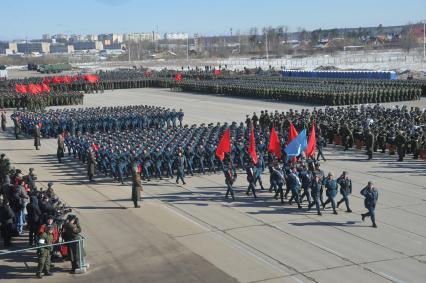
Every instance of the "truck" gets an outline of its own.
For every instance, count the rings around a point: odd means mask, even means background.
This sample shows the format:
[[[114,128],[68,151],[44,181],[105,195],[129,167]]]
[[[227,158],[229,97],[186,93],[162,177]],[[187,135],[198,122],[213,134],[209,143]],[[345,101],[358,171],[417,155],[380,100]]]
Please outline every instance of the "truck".
[[[37,71],[44,74],[57,73],[59,73],[63,71],[67,71],[72,70],[72,68],[71,64],[67,63],[60,63],[58,64],[47,64],[39,65]]]

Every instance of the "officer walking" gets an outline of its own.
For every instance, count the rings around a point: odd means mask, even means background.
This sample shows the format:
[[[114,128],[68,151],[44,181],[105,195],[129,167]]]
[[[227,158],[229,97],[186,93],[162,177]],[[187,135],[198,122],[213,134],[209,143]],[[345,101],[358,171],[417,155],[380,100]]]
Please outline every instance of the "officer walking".
[[[138,203],[141,197],[140,192],[143,191],[143,188],[141,183],[141,179],[140,172],[138,172],[138,168],[136,163],[134,163],[134,164],[132,167],[132,199],[135,208],[140,208],[140,206]]]
[[[372,227],[377,228],[377,226],[375,220],[375,208],[377,203],[378,197],[378,193],[377,189],[373,186],[373,182],[369,181],[367,186],[361,190],[360,194],[364,196],[365,198],[364,203],[365,207],[368,211],[368,212],[361,215],[362,216],[362,220],[364,221],[366,217],[370,217],[372,222]]]
[[[176,158],[177,166],[177,173],[176,184],[179,184],[179,178],[182,182],[184,186],[186,184],[184,178],[185,163],[186,161],[185,156],[183,156],[181,151],[178,152],[178,157]]]
[[[38,124],[36,124],[34,130],[34,145],[37,151],[38,149],[39,151],[39,147],[41,146],[40,138],[41,140],[41,133],[40,128]]]
[[[58,148],[57,149],[57,154],[58,162],[61,163],[61,158],[64,157],[65,148],[64,139],[63,135],[61,134],[58,135],[57,144]]]

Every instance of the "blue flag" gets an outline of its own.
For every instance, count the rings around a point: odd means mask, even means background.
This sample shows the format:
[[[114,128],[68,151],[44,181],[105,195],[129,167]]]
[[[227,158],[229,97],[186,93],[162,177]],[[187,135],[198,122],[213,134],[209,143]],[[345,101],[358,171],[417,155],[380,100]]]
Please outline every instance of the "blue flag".
[[[285,153],[286,152],[288,157],[291,157],[300,155],[307,147],[307,142],[306,129],[303,130],[303,131],[299,133],[297,137],[292,140],[287,146],[285,149]]]

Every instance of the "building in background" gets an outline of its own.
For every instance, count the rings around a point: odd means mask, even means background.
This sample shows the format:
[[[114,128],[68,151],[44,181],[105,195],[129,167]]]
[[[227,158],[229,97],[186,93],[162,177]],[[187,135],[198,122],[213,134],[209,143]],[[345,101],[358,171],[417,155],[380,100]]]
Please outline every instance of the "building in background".
[[[55,44],[51,44],[50,47],[50,53],[54,54],[55,53],[69,54],[74,53],[74,46],[72,45],[57,43]]]
[[[23,43],[17,43],[17,52],[26,54],[37,53],[41,53],[39,54],[45,53],[43,54],[50,53],[50,43],[48,42],[25,42]]]
[[[123,40],[126,41],[134,42],[149,41],[157,41],[160,39],[160,35],[159,33],[151,32],[144,32],[140,33],[128,33],[123,35]]]
[[[10,55],[14,54],[18,52],[17,49],[17,43],[9,42],[0,42],[0,54],[5,55]]]
[[[103,49],[103,45],[102,42],[98,41],[76,41],[72,43],[73,46],[75,51],[90,50],[98,50],[98,51]]]
[[[98,35],[94,34],[88,34],[90,35],[86,35],[86,39],[89,41],[97,41],[98,39]]]
[[[104,46],[112,44],[118,44],[123,42],[123,36],[122,34],[118,34],[110,33],[108,34],[99,34],[98,36],[98,40],[102,42],[104,45]]]
[[[188,33],[179,32],[176,32],[172,33],[165,33],[164,35],[164,39],[169,40],[186,40],[188,37],[189,36]]]

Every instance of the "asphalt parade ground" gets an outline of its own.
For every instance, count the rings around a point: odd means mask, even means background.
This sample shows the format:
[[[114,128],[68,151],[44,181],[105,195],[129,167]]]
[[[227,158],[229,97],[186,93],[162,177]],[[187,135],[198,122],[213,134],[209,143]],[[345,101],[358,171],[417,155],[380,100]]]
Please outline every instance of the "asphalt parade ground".
[[[325,210],[322,216],[317,216],[314,210],[308,212],[305,203],[301,211],[287,203],[282,205],[267,191],[259,191],[257,201],[244,193],[248,185],[244,174],[240,173],[236,182],[236,202],[224,199],[226,189],[223,173],[189,176],[186,185],[175,185],[174,179],[152,180],[144,185],[143,200],[139,209],[132,208],[130,182],[122,185],[100,175],[95,183],[90,183],[86,175],[86,166],[71,157],[66,157],[61,165],[56,160],[56,139],[42,139],[41,150],[35,151],[32,138],[14,140],[13,123],[8,120],[8,131],[0,133],[0,152],[4,152],[11,160],[13,165],[26,173],[31,166],[35,169],[42,187],[52,180],[58,197],[70,206],[79,217],[86,240],[87,260],[91,267],[85,275],[71,275],[66,273],[70,268],[70,262],[55,264],[54,276],[43,278],[45,282],[281,282],[424,282],[426,275],[426,161],[407,158],[402,162],[396,162],[397,157],[376,152],[372,161],[368,161],[364,151],[354,149],[344,152],[340,146],[327,146],[324,151],[327,159],[321,166],[326,174],[330,171],[337,177],[345,170],[353,181],[353,192],[350,198],[352,213],[347,213],[341,205],[337,215],[333,215],[330,208]],[[185,110],[185,124],[244,121],[246,115],[263,109],[284,111],[290,109],[312,108],[310,106],[175,92],[165,89],[127,89],[85,95],[84,107],[145,104]],[[35,258],[26,254],[19,256],[0,257],[0,279],[5,282],[35,282]],[[371,228],[370,220],[361,221],[361,213],[366,212],[360,192],[370,179],[380,191],[376,214],[378,229]],[[426,98],[402,104],[413,106],[426,107]],[[15,238],[18,247],[25,248],[26,238]],[[269,174],[263,174],[264,187],[269,188]]]

